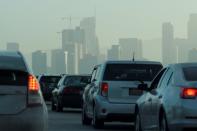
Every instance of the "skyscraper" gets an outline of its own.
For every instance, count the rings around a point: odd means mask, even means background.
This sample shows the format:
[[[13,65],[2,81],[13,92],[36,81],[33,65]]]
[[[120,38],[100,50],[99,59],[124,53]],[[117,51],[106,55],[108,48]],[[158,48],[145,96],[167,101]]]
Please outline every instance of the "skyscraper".
[[[44,52],[40,51],[36,51],[32,53],[32,67],[34,74],[39,75],[39,74],[43,74],[47,73],[47,54]]]
[[[7,51],[19,51],[19,44],[15,42],[11,42],[7,43]]]
[[[79,68],[79,73],[82,74],[91,74],[93,69],[96,64],[97,66],[98,57],[96,56],[94,56],[90,54],[86,54],[83,59],[80,59],[79,64],[80,65]]]
[[[72,44],[78,44],[81,51],[80,56],[81,57],[86,54],[86,49],[85,38],[85,34],[84,30],[79,27],[76,27],[76,29],[66,29],[62,31],[62,49],[66,50],[66,46]]]
[[[142,59],[142,41],[136,38],[121,38],[123,39],[119,39],[120,51],[120,59],[125,60],[132,60],[134,56],[136,60],[137,59]]]
[[[196,38],[197,34],[197,14],[191,14],[188,22],[188,39],[190,44],[197,46],[197,36]]]
[[[111,49],[108,50],[107,55],[107,59],[110,60],[119,60],[120,58],[120,46],[118,45],[112,45]]]
[[[188,57],[188,62],[197,62],[197,49],[194,48],[194,49],[189,50]]]
[[[162,28],[162,52],[163,64],[165,65],[173,63],[176,63],[177,61],[177,51],[176,47],[174,43],[174,29],[172,24],[170,23],[163,23]]]
[[[188,61],[188,53],[191,48],[188,43],[189,43],[187,39],[180,38],[176,38],[174,41],[175,46],[177,47],[177,52],[178,50],[177,55],[177,59],[178,63],[183,63]]]
[[[84,28],[85,34],[86,46],[87,50],[87,54],[92,54],[90,55],[98,56],[99,52],[99,43],[98,39],[96,35],[96,18],[94,17],[87,17],[89,18],[85,18],[80,22],[80,26],[83,30]]]
[[[64,50],[60,49],[54,49],[56,50],[52,50],[51,57],[51,69],[54,74],[62,74],[67,73],[66,70],[67,63],[66,62],[66,57],[67,59],[66,52]]]
[[[67,73],[70,74],[78,74],[78,69],[79,57],[78,52],[79,54],[79,45],[77,44],[70,44],[66,45],[65,49],[68,53],[67,60]]]

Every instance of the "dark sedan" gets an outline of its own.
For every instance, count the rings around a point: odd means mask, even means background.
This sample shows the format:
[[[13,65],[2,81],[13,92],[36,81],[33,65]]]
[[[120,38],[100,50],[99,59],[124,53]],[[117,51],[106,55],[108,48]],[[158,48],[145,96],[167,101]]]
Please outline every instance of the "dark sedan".
[[[75,108],[81,108],[82,102],[82,95],[85,87],[88,83],[90,80],[90,76],[88,75],[65,75],[59,82],[57,88],[54,89],[52,93],[52,110],[61,111],[62,111],[64,107]]]
[[[58,83],[61,78],[61,76],[57,75],[55,76],[54,74],[53,76],[49,75],[40,75],[38,79],[41,86],[41,89],[44,99],[47,101],[51,100],[52,92],[54,89],[55,88],[56,88]]]

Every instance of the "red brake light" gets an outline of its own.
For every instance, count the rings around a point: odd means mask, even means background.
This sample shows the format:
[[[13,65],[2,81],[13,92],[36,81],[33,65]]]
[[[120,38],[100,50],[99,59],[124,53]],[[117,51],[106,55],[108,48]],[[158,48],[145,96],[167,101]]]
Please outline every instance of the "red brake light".
[[[37,80],[33,75],[29,75],[28,80],[28,90],[31,92],[37,93],[39,91],[40,87],[40,86]]]
[[[182,88],[181,98],[182,97],[184,99],[195,99],[197,96],[197,88]]]
[[[108,95],[108,92],[109,88],[108,83],[102,83],[101,86],[101,95],[105,97],[109,96]]]

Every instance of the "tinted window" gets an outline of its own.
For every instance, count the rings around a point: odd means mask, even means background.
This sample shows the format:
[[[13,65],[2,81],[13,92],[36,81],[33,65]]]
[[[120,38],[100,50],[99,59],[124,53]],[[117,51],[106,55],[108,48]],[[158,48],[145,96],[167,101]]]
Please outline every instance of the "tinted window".
[[[67,76],[64,83],[66,84],[64,85],[71,86],[83,86],[87,84],[88,84],[88,82],[90,78],[90,76]]]
[[[152,89],[156,89],[157,88],[160,81],[163,75],[167,69],[166,68],[162,70],[161,70],[156,76],[152,82],[150,88]]]
[[[22,58],[20,57],[12,57],[0,56],[0,69],[12,69],[26,71],[26,67],[24,62]]]
[[[186,67],[188,68],[183,68],[184,75],[186,80],[189,81],[197,81],[197,67]]]
[[[172,76],[172,72],[173,73],[171,69],[168,69],[164,76],[163,75],[163,79],[161,81],[160,86],[161,88],[165,88],[167,85],[171,76]]]
[[[145,81],[152,81],[155,76],[162,68],[162,66],[160,65],[154,65],[136,64],[108,64],[105,71],[104,80],[111,81],[140,81],[138,80]]]
[[[22,86],[26,86],[28,81],[28,74],[25,72],[14,70],[0,70],[0,85],[13,85]]]
[[[60,76],[42,76],[40,80],[40,82],[45,83],[58,83],[61,78]]]

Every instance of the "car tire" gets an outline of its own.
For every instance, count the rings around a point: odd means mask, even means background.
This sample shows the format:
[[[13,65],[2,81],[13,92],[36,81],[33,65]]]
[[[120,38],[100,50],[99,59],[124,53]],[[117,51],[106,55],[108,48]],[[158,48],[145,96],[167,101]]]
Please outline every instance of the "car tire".
[[[54,111],[55,111],[56,107],[52,98],[51,103],[51,110]]]
[[[82,107],[82,124],[85,125],[91,125],[92,120],[88,117],[86,113],[86,108],[84,104]]]
[[[95,106],[93,109],[93,118],[92,122],[93,126],[95,129],[99,129],[103,127],[104,125],[104,121],[100,119],[97,118],[96,111],[97,113]]]
[[[161,117],[160,122],[159,131],[169,131],[166,117],[165,113],[163,113]]]
[[[56,109],[57,112],[63,112],[63,108],[60,102],[59,103],[59,99],[57,102]]]
[[[139,113],[136,114],[135,123],[135,131],[142,131],[141,122],[141,118]]]

